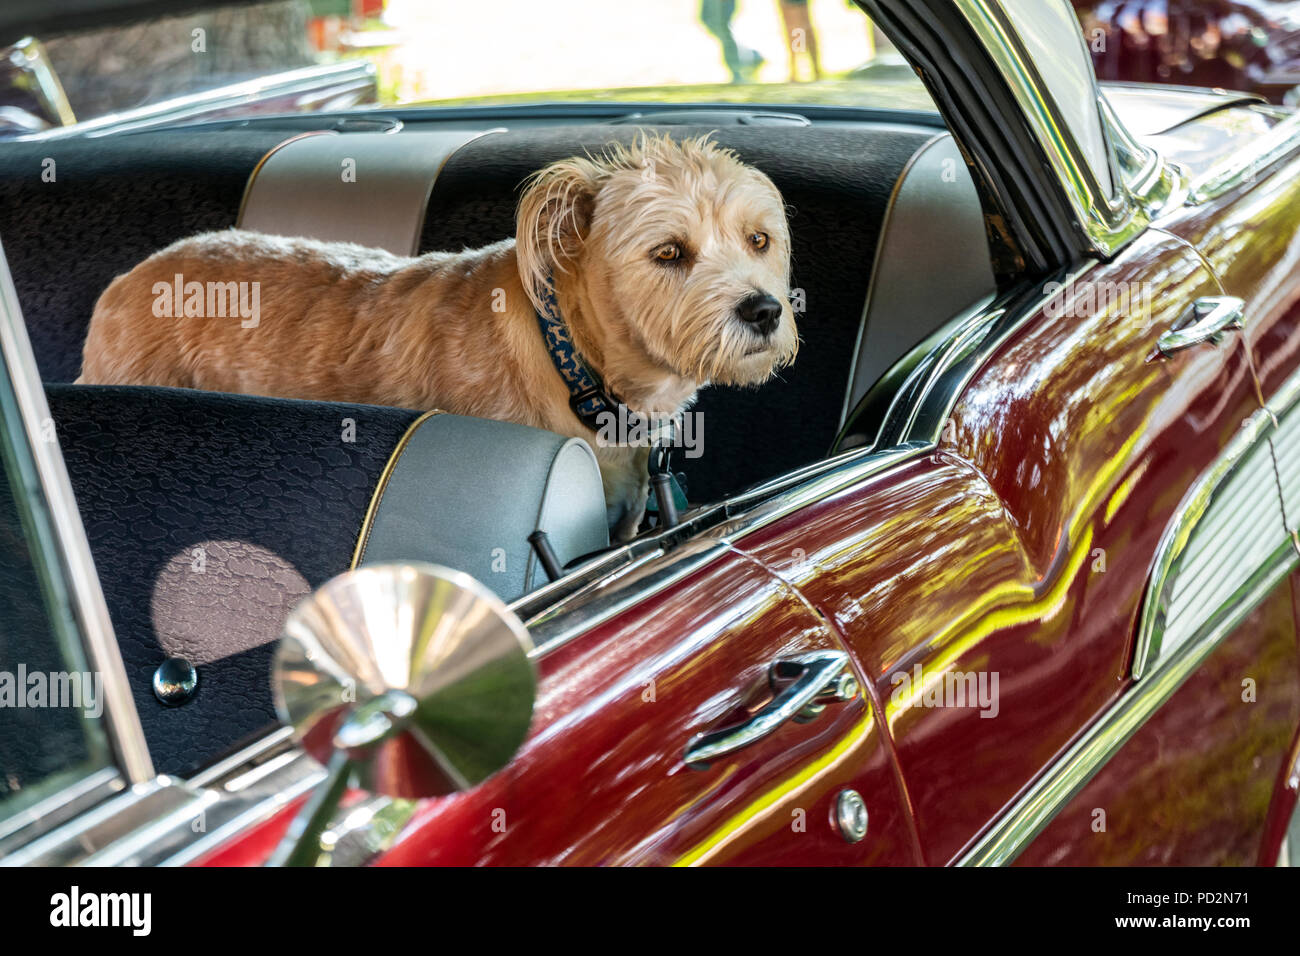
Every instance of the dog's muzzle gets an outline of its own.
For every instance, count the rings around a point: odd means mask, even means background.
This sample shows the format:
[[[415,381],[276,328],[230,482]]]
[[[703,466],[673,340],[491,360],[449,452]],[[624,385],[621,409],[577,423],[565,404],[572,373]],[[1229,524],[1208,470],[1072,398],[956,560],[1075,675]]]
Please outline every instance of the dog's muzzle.
[[[777,329],[782,313],[782,303],[769,293],[755,293],[744,299],[736,306],[736,317],[749,328],[763,337],[768,337]]]

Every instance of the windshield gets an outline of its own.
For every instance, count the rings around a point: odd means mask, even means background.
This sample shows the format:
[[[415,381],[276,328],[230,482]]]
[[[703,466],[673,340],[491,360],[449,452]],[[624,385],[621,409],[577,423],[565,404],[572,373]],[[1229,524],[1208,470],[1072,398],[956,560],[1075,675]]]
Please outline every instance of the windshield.
[[[453,105],[605,100],[675,103],[759,103],[933,110],[932,102],[914,74],[857,6],[845,0],[662,0],[644,3],[574,0],[527,3],[516,0],[271,0],[70,30],[47,26],[7,47],[0,59],[0,124],[12,135],[37,135],[57,127],[104,125],[183,108],[185,119],[419,104]]]

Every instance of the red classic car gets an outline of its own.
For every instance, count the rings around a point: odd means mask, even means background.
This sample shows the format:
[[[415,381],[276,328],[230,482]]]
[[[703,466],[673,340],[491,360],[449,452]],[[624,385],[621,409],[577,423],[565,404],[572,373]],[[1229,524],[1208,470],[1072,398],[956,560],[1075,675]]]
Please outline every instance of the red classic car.
[[[0,864],[195,864],[1264,864],[1284,863],[1297,838],[1300,739],[1300,115],[1245,93],[1098,85],[1085,40],[1067,0],[862,0],[863,7],[923,78],[933,107],[899,109],[865,91],[860,106],[589,100],[336,111],[0,146],[0,326],[6,484],[0,498]],[[691,414],[699,444],[675,455],[691,504],[622,545],[608,545],[600,485],[571,441],[495,422],[402,409],[75,382],[87,323],[100,291],[146,255],[188,234],[229,227],[357,241],[410,255],[510,237],[519,182],[549,161],[631,138],[641,126],[712,135],[770,176],[790,204],[802,344],[796,365],[759,390],[708,388]]]
[[[1217,87],[1256,93],[1274,102],[1296,105],[1300,96],[1300,4],[1292,0],[1073,0],[1100,80],[1178,84],[1197,87]]]

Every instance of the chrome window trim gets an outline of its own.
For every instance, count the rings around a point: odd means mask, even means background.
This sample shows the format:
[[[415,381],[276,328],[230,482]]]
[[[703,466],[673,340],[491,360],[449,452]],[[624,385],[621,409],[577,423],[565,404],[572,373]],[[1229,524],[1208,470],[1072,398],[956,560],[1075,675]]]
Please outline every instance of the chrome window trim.
[[[154,771],[73,492],[57,441],[38,440],[45,423],[52,421],[3,248],[0,243],[0,348],[7,366],[53,526],[58,560],[66,575],[68,599],[83,639],[89,665],[103,676],[104,723],[111,748],[128,783],[140,783],[154,778]]]
[[[1078,224],[1092,250],[1105,257],[1111,256],[1145,230],[1169,194],[1175,192],[1176,171],[1166,169],[1159,155],[1145,147],[1136,147],[1147,156],[1152,170],[1136,181],[1122,167],[1117,157],[1117,142],[1138,145],[1114,111],[1110,110],[1093,75],[1092,85],[1109,154],[1110,171],[1115,187],[1115,195],[1107,195],[1064,123],[1051,92],[1040,87],[1037,72],[1028,65],[1029,56],[1010,17],[996,0],[953,0],[955,5],[989,56],[1019,105],[1022,117],[1033,132],[1046,159],[1077,218]]]
[[[1170,654],[1159,658],[1159,636],[1147,630],[1159,626],[1159,617],[1148,613],[1164,587],[1176,555],[1176,542],[1183,540],[1205,512],[1214,492],[1249,454],[1266,443],[1276,426],[1276,416],[1269,407],[1257,410],[1185,497],[1158,548],[1156,569],[1148,586],[1134,663],[1135,679],[1124,692],[1061,757],[1052,763],[971,846],[961,853],[955,863],[965,867],[1009,864],[1224,640],[1300,563],[1300,554],[1287,537],[1226,601],[1197,628],[1196,635]],[[1300,396],[1299,373],[1285,385],[1286,395]]]
[[[326,777],[325,769],[292,741],[292,730],[283,727],[185,783],[165,776],[140,784],[1,859],[0,867],[67,865],[90,866],[185,866],[231,844],[241,833],[272,818],[315,789]],[[365,864],[389,847],[420,803],[372,796],[341,808],[323,836],[319,865],[348,866]]]

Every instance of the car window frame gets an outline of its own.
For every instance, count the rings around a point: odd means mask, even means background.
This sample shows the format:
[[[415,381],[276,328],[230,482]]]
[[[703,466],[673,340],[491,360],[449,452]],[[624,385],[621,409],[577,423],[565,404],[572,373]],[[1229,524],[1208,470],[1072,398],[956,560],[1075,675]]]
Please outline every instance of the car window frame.
[[[41,502],[23,502],[46,526],[31,540],[32,558],[41,576],[54,584],[68,612],[62,625],[65,639],[76,641],[88,667],[102,676],[103,712],[100,718],[110,751],[110,763],[70,782],[14,815],[4,829],[0,854],[70,820],[99,801],[156,777],[67,472],[57,440],[42,440],[42,433],[53,423],[3,248],[0,242],[0,361],[9,377],[23,432],[13,438],[15,454],[22,454],[35,475]]]
[[[1095,175],[1084,151],[1073,135],[1056,98],[1033,63],[1025,42],[1001,0],[952,0],[956,8],[992,58],[1002,81],[1008,86],[1052,170],[1057,184],[1077,216],[1077,227],[1094,253],[1104,259],[1112,256],[1146,230],[1157,213],[1185,196],[1187,186],[1178,170],[1167,166],[1155,151],[1138,143],[1102,95],[1090,57],[1088,62],[1099,121],[1107,145],[1109,172],[1115,190],[1109,195]],[[1078,35],[1080,44],[1085,43],[1081,28]]]

